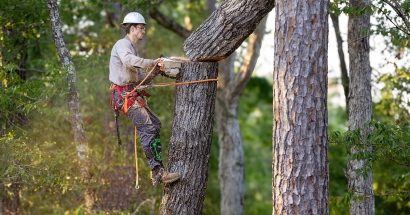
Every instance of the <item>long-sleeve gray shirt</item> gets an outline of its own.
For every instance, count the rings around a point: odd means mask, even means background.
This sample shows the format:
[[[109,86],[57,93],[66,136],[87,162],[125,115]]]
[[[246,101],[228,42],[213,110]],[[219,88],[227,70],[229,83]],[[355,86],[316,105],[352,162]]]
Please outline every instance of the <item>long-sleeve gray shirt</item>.
[[[138,83],[143,80],[147,73],[144,73],[142,68],[146,68],[153,67],[157,61],[150,59],[144,59],[139,56],[138,50],[136,46],[134,46],[128,36],[126,36],[122,39],[118,40],[112,49],[110,60],[109,69],[109,80],[116,85],[123,86],[134,83]],[[155,73],[145,81],[147,83],[155,77]]]

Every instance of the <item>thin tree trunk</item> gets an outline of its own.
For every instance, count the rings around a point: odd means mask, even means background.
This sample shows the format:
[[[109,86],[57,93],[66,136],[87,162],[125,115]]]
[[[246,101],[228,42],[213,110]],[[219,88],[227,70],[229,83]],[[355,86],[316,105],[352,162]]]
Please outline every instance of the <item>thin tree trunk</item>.
[[[207,83],[203,83],[177,86],[176,91],[174,115],[172,129],[172,136],[169,144],[168,155],[168,163],[167,167],[170,171],[179,173],[181,178],[178,182],[165,186],[160,210],[160,214],[165,215],[192,215],[201,214],[204,197],[207,183],[209,158],[212,139],[213,122],[216,91],[216,82],[211,82]],[[178,82],[211,79],[217,77],[217,62],[201,63],[187,62],[183,64],[180,78],[178,78]]]
[[[91,176],[89,168],[90,164],[88,158],[88,143],[85,136],[85,129],[84,129],[82,117],[79,106],[79,100],[77,94],[75,68],[68,49],[65,43],[62,28],[61,21],[56,0],[47,0],[49,12],[49,14],[53,37],[62,66],[67,71],[68,93],[68,106],[71,116],[70,120],[74,137],[74,142],[76,146],[81,176],[86,187],[84,194],[85,202],[85,207],[87,212],[91,212],[94,206],[95,200],[94,191],[88,187],[91,179]]]
[[[336,14],[332,13],[330,13],[330,15],[333,25],[336,37],[338,50],[339,59],[340,59],[341,79],[342,84],[344,91],[345,98],[346,108],[348,108],[348,104],[349,86],[349,80],[347,66],[345,60],[343,49],[343,40],[341,36],[339,24],[339,18]]]
[[[274,117],[273,140],[273,177],[272,181],[273,209],[273,214],[329,214],[328,200],[328,185],[329,181],[328,164],[327,115],[327,107],[328,37],[328,12],[329,0],[303,1],[294,1],[278,0],[276,7],[275,51],[274,64]]]
[[[367,33],[370,29],[370,13],[365,13],[361,15],[350,14],[348,22],[348,44],[350,75],[349,94],[349,130],[364,129],[363,138],[370,128],[364,128],[364,124],[372,120],[371,71],[369,57],[369,37]],[[368,177],[364,177],[356,174],[357,170],[362,169],[367,161],[365,160],[354,159],[350,155],[348,162],[348,170],[346,174],[348,181],[349,190],[353,192],[353,197],[351,201],[350,214],[354,215],[358,214],[365,215],[371,215],[375,213],[374,204],[374,193],[372,185],[372,172],[368,172]],[[371,5],[371,0],[350,0],[351,7],[361,10]],[[351,155],[360,152],[353,146],[350,151]],[[370,146],[365,150],[372,150]]]
[[[0,185],[0,189],[1,193],[7,193],[7,197],[5,198],[0,197],[0,215],[2,214],[7,215],[19,215],[21,214],[20,207],[20,191],[21,189],[19,184],[17,183],[12,183],[10,186],[6,187],[4,185]],[[11,193],[12,195],[9,194]]]
[[[219,77],[216,107],[216,119],[218,130],[219,156],[219,166],[218,171],[221,194],[221,214],[243,214],[245,187],[244,153],[242,136],[241,135],[237,113],[238,103],[240,97],[254,70],[259,54],[263,37],[265,33],[265,28],[267,19],[267,15],[259,24],[254,33],[250,35],[247,51],[242,64],[238,73],[234,76],[234,68],[233,64],[235,59],[235,54],[233,54],[223,61],[220,62],[219,73]]]

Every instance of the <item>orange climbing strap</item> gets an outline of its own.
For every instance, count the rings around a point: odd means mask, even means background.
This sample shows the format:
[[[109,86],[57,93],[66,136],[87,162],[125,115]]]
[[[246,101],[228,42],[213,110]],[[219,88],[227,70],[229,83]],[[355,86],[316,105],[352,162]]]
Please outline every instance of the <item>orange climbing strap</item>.
[[[162,60],[161,60],[157,62],[151,70],[145,77],[132,91],[127,93],[124,99],[123,113],[124,112],[126,114],[128,110],[128,98],[129,96],[134,94],[147,79],[153,72],[157,66],[161,72],[165,71],[165,64],[160,62],[162,62]],[[159,63],[161,63],[160,66],[159,65],[158,67]]]
[[[189,84],[201,83],[208,82],[216,82],[219,80],[217,79],[206,79],[204,80],[191,81],[183,82],[175,82],[165,83],[161,83],[146,85],[141,86],[140,89],[151,88],[160,87],[169,86],[173,86]]]
[[[143,95],[149,97],[149,94],[145,93],[147,92],[142,89],[149,88],[158,87],[169,86],[173,86],[198,83],[211,82],[218,81],[218,79],[209,79],[193,81],[180,82],[162,83],[155,84],[143,85],[147,79],[155,70],[155,68],[157,68],[162,72],[166,71],[165,70],[165,65],[162,60],[159,60],[145,77],[136,87],[129,92],[127,92],[123,99],[124,99],[124,102],[122,107],[122,111],[125,115],[126,114],[129,108],[134,102],[136,100],[141,103],[142,102],[141,106],[145,106],[145,101],[144,103],[143,99],[138,99],[137,96],[138,93]],[[112,85],[111,89],[113,90],[116,85]]]

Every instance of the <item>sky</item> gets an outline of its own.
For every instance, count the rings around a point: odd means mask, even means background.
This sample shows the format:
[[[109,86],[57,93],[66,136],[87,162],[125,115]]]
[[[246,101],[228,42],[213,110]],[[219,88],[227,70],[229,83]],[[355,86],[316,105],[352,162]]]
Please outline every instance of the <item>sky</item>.
[[[256,65],[255,72],[257,76],[266,77],[271,80],[273,79],[274,51],[274,41],[275,11],[273,10],[268,16],[266,32],[268,32],[264,37],[262,44],[261,53]],[[370,39],[370,45],[372,48],[370,55],[372,70],[373,75],[394,71],[394,67],[391,65],[385,65],[387,60],[397,63],[399,65],[403,65],[410,60],[408,59],[397,60],[397,59],[387,53],[382,54],[382,51],[387,47],[381,36],[372,36]],[[329,72],[328,74],[329,80],[340,79],[340,62],[337,50],[337,44],[332,21],[329,19],[329,32],[328,55],[328,68]],[[348,17],[342,14],[339,18],[339,22],[341,33],[343,40],[343,47],[345,55],[345,60],[348,65],[349,61],[347,50],[347,31]],[[332,89],[340,95],[338,96],[330,98],[332,102],[340,105],[344,105],[344,95],[342,86],[339,84]],[[382,86],[376,85],[378,86],[373,86],[373,96],[376,100],[378,96],[378,91]]]

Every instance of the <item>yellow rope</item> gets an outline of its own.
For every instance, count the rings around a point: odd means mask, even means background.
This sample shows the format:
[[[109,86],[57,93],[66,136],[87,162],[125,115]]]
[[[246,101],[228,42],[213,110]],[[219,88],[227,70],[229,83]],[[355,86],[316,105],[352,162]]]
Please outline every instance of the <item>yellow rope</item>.
[[[134,145],[135,153],[136,169],[136,182],[135,189],[139,189],[139,185],[138,180],[139,182],[138,169],[138,161],[137,146],[137,141],[136,137],[137,135],[137,128],[138,127],[134,126]]]

